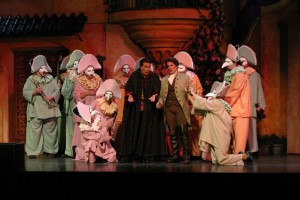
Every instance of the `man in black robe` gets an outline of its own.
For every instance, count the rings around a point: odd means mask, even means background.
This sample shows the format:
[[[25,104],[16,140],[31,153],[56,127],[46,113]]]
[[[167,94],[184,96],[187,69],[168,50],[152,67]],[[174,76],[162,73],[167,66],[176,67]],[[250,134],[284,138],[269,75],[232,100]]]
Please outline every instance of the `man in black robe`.
[[[156,103],[158,99],[161,85],[158,75],[151,71],[151,61],[147,58],[140,59],[140,67],[132,73],[125,87],[125,99],[123,116],[123,120],[116,137],[117,152],[119,162],[125,162],[136,161],[148,163],[157,158],[161,158],[167,155],[167,147],[165,129],[163,123],[163,115],[162,111],[156,108]]]

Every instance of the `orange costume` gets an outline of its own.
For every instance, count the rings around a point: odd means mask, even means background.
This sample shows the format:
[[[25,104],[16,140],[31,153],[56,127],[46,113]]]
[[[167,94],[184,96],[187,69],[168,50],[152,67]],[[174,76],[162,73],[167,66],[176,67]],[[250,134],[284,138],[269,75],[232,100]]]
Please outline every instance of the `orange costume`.
[[[230,87],[224,99],[228,104],[232,107],[231,116],[233,120],[234,137],[234,153],[244,152],[246,148],[247,141],[249,132],[249,125],[252,111],[251,108],[251,92],[250,85],[247,74],[242,66],[238,66],[236,62],[238,57],[236,49],[233,45],[229,44],[227,52],[227,57],[224,64],[223,64],[222,68],[226,66],[229,70],[225,73],[224,78],[230,86]]]
[[[232,107],[231,116],[233,119],[233,124],[235,140],[235,144],[234,153],[237,153],[241,151],[245,151],[246,146],[248,137],[249,128],[249,124],[252,111],[251,110],[251,94],[250,85],[248,80],[248,76],[244,73],[238,71],[233,77],[230,87],[224,99]]]

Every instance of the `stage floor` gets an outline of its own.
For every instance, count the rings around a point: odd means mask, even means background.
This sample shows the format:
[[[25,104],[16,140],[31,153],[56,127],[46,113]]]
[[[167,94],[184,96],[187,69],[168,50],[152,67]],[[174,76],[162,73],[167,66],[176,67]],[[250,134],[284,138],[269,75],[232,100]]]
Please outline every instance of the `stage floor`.
[[[0,179],[2,183],[1,190],[7,192],[11,197],[20,195],[30,197],[38,191],[43,191],[47,197],[52,198],[63,197],[68,199],[82,195],[90,194],[100,198],[105,196],[111,199],[121,198],[124,199],[176,199],[185,200],[197,196],[202,198],[207,197],[211,199],[221,198],[224,199],[234,195],[238,195],[244,199],[257,199],[264,196],[268,199],[272,198],[287,199],[287,194],[293,195],[294,199],[300,199],[299,187],[300,173],[300,155],[286,155],[282,156],[260,156],[255,159],[253,165],[237,166],[220,166],[199,160],[193,160],[191,164],[177,163],[167,163],[163,161],[148,163],[97,163],[91,164],[78,161],[66,157],[44,158],[31,159],[25,158],[25,168],[16,170],[1,170]]]
[[[191,164],[177,163],[167,163],[163,161],[157,161],[149,163],[140,163],[136,162],[130,163],[86,163],[74,160],[72,158],[62,157],[29,159],[25,157],[25,167],[24,171],[31,172],[122,172],[143,172],[176,173],[248,173],[300,173],[300,155],[285,155],[281,156],[260,156],[255,159],[252,165],[238,166],[221,166],[200,160],[192,160]]]

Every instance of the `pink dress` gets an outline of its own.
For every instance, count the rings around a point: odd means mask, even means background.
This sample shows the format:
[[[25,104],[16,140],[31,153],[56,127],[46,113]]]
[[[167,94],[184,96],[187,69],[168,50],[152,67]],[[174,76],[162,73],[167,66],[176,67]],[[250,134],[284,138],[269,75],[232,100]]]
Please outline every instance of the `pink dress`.
[[[74,103],[74,108],[78,104],[76,103],[81,102],[87,105],[90,105],[92,101],[96,99],[96,92],[102,83],[103,81],[100,76],[96,74],[94,78],[93,79],[89,79],[84,76],[85,75],[80,75],[78,79],[76,80],[73,93]],[[79,129],[79,123],[80,123],[82,119],[81,117],[74,114],[73,117],[74,123],[75,123],[73,136],[72,141],[72,147],[74,146],[78,147],[82,146],[82,140],[81,133]],[[88,91],[95,94],[93,95],[88,95],[83,98],[80,97],[81,94]]]
[[[116,151],[112,146],[110,142],[111,137],[109,131],[109,127],[111,127],[113,122],[110,120],[107,121],[101,114],[96,114],[91,124],[85,121],[82,121],[79,126],[80,130],[82,134],[82,148],[80,147],[76,148],[76,160],[80,160],[85,162],[94,163],[97,157],[101,157],[109,162],[117,162],[116,155]]]

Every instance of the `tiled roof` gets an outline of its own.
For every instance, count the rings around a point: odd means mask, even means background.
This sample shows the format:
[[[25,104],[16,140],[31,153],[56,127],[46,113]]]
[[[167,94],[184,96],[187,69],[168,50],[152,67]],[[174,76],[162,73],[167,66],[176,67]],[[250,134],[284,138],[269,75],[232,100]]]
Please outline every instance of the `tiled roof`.
[[[32,18],[27,15],[23,17],[19,16],[19,15],[14,18],[10,16],[4,18],[0,15],[0,38],[8,38],[22,36],[22,37],[26,36],[30,37],[35,36],[67,36],[75,34],[82,32],[84,26],[88,18],[82,13],[76,16],[73,12],[69,17],[64,14],[58,17],[55,13],[51,16],[44,15],[42,16],[34,15]]]

